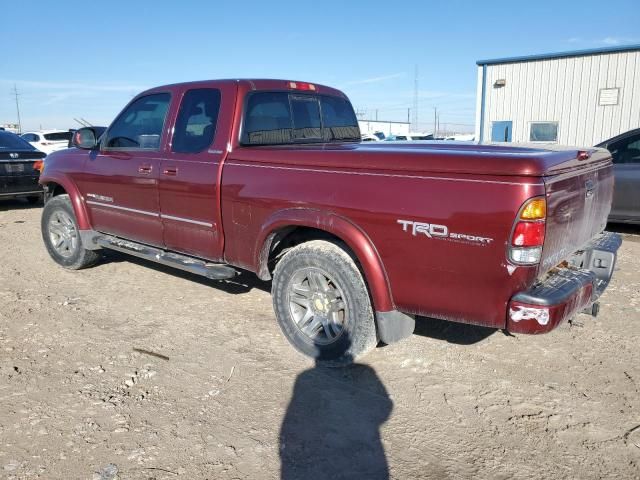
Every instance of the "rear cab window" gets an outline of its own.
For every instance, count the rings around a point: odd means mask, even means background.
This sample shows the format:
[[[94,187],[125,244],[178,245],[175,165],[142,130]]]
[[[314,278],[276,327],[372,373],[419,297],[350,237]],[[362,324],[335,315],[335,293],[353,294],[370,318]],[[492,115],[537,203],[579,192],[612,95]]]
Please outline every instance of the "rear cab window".
[[[341,97],[324,95],[283,92],[268,92],[264,91],[249,94],[246,104],[241,143],[245,145],[271,145],[301,143],[360,141],[361,137],[356,116],[349,101]]]

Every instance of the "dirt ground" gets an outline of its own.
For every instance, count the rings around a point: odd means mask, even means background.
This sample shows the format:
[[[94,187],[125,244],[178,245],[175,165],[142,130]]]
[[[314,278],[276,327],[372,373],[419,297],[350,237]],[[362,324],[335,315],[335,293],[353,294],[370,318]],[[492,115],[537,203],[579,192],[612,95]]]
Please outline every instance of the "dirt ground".
[[[40,210],[20,201],[2,201],[0,209],[0,477],[27,479],[167,479],[386,478],[403,479],[481,478],[494,479],[527,478],[640,478],[640,229],[626,228],[613,283],[603,297],[600,317],[577,316],[576,321],[543,336],[508,336],[498,331],[425,319],[419,320],[415,335],[402,343],[378,349],[349,369],[321,369],[295,352],[280,333],[272,311],[269,286],[246,274],[233,283],[211,281],[114,254],[96,267],[78,272],[65,271],[50,261],[40,239]]]

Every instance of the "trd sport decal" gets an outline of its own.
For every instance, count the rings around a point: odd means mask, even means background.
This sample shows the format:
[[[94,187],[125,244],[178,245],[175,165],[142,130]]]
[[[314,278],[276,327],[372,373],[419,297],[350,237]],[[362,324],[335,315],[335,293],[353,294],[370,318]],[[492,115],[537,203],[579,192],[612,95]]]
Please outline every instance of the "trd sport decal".
[[[489,238],[480,236],[450,232],[447,226],[406,220],[397,219],[397,223],[401,225],[404,232],[410,233],[414,236],[423,235],[432,239],[439,239],[484,246],[492,242],[494,238]]]

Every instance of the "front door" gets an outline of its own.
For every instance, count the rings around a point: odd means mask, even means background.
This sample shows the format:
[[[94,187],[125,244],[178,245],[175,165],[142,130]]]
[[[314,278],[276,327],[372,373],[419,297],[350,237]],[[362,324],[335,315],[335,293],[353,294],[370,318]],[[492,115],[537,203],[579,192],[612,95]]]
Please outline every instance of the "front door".
[[[138,98],[128,105],[109,128],[103,137],[99,151],[89,151],[84,171],[78,176],[78,187],[86,202],[93,228],[98,231],[152,245],[162,246],[163,242],[158,197],[158,184],[161,150],[164,126],[170,101],[170,93],[155,93]]]
[[[164,230],[164,244],[167,249],[211,260],[221,260],[223,255],[223,240],[221,224],[220,201],[218,195],[223,160],[227,151],[227,144],[232,124],[236,90],[235,85],[216,88],[193,85],[181,92],[181,103],[176,115],[173,136],[161,163],[159,183],[161,218]]]
[[[613,158],[614,166],[615,183],[611,214],[611,219],[640,221],[640,135],[636,135],[620,140],[615,143],[608,146]]]

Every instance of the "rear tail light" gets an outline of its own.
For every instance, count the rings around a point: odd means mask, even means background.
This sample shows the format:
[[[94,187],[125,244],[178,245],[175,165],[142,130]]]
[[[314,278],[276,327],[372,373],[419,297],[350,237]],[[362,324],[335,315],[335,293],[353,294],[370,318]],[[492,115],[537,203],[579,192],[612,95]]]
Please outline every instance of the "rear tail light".
[[[315,85],[310,83],[302,82],[288,82],[288,86],[290,89],[306,91],[315,91],[317,90]]]
[[[527,201],[521,208],[512,232],[509,248],[509,259],[514,263],[524,265],[533,265],[539,263],[542,255],[542,248],[544,243],[546,223],[546,199],[543,197],[535,197]]]
[[[44,163],[42,160],[38,160],[34,162],[33,167],[34,170],[40,172],[41,174],[44,167]]]

